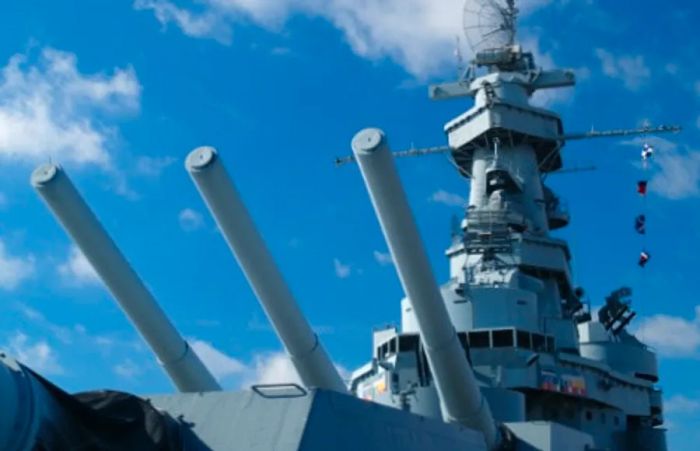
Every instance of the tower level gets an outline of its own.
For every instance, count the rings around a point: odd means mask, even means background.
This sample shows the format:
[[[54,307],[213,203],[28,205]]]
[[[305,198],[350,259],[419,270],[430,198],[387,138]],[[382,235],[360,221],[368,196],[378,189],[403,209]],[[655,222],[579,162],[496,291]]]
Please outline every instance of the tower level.
[[[651,128],[567,135],[559,114],[532,104],[533,95],[542,90],[575,86],[573,70],[544,70],[537,66],[533,54],[520,46],[516,39],[517,9],[513,0],[474,0],[465,5],[465,31],[473,51],[473,59],[458,81],[430,86],[428,95],[435,100],[473,98],[473,106],[444,125],[448,146],[397,152],[398,157],[449,151],[461,175],[469,180],[470,188],[465,215],[446,252],[449,262],[449,280],[439,287],[446,309],[495,421],[509,432],[502,435],[540,449],[593,449],[666,449],[660,390],[653,385],[658,379],[655,354],[625,329],[634,316],[630,306],[631,289],[623,288],[612,293],[597,319],[584,306],[584,291],[572,284],[571,253],[566,241],[551,236],[551,231],[568,226],[570,219],[565,203],[543,182],[546,175],[563,169],[561,152],[566,140],[648,133]],[[430,352],[422,339],[421,318],[408,291],[402,302],[401,326],[375,330],[373,360],[353,374],[351,389],[359,396],[419,414],[440,417],[444,403],[435,385]],[[677,127],[657,127],[656,132],[677,131]]]

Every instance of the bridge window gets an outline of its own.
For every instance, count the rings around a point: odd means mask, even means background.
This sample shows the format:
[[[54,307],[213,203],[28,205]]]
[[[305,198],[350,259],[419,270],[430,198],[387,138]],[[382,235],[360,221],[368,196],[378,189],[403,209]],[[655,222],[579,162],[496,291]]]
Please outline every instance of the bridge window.
[[[419,337],[418,335],[400,335],[398,344],[399,352],[413,351],[418,349]]]
[[[532,349],[535,351],[544,351],[545,349],[545,338],[543,335],[534,333],[532,335]]]
[[[531,349],[530,337],[530,333],[525,331],[522,331],[518,330],[517,333],[517,347],[527,349]]]
[[[490,347],[490,339],[488,331],[481,331],[477,332],[469,332],[469,343],[470,347],[475,348],[486,348]]]
[[[513,347],[514,345],[513,330],[496,330],[492,331],[493,347]]]

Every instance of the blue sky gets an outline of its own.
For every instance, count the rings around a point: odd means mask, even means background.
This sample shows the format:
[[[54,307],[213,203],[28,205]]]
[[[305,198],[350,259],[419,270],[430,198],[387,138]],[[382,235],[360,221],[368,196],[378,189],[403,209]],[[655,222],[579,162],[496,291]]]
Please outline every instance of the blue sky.
[[[108,387],[147,393],[172,390],[141,340],[27,183],[34,165],[50,160],[62,163],[113,237],[171,317],[228,388],[290,374],[271,329],[184,170],[183,159],[190,149],[205,144],[217,147],[303,309],[338,365],[351,370],[370,357],[370,327],[399,321],[401,290],[392,266],[382,259],[386,248],[356,167],[334,168],[333,157],[348,154],[352,134],[366,126],[383,127],[395,149],[445,144],[442,124],[469,107],[469,101],[429,102],[426,84],[455,77],[454,38],[460,34],[462,1],[398,0],[288,0],[116,1],[28,1],[5,2],[0,20],[0,266],[0,344],[70,391]],[[700,304],[695,277],[700,239],[700,144],[700,67],[695,25],[700,18],[700,8],[691,2],[671,1],[663,11],[651,0],[638,1],[632,9],[620,2],[531,0],[523,5],[521,41],[537,54],[540,65],[575,68],[579,81],[577,88],[549,94],[536,100],[562,114],[568,131],[630,127],[648,123],[681,123],[683,134],[645,138],[657,147],[647,208],[648,232],[645,244],[634,233],[631,222],[642,206],[635,192],[642,141],[606,140],[570,143],[563,153],[567,167],[597,165],[597,171],[549,177],[550,184],[570,205],[573,223],[558,235],[570,240],[576,279],[597,306],[608,292],[624,284],[634,288],[635,330],[659,351],[673,449],[679,449],[700,419]],[[443,252],[449,241],[450,219],[469,190],[443,156],[400,160],[399,169],[439,280],[448,274]],[[653,259],[643,272],[636,265],[637,254],[645,245]]]

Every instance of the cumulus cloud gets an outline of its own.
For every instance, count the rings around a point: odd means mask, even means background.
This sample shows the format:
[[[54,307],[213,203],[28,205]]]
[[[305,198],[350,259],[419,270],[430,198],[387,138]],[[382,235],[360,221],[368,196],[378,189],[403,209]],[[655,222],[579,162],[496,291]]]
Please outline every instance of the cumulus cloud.
[[[661,356],[672,358],[695,358],[700,356],[700,304],[695,309],[695,317],[689,320],[681,317],[660,314],[643,319],[635,330],[635,334],[642,342],[655,348]]]
[[[186,208],[181,210],[178,216],[178,219],[180,226],[184,231],[189,232],[195,231],[201,228],[204,224],[203,216],[198,212],[190,208]]]
[[[75,333],[83,335],[85,334],[84,326],[76,325],[74,329],[71,329],[51,322],[39,311],[23,303],[17,303],[15,307],[22,315],[26,319],[49,332],[59,341],[64,344],[73,344]]]
[[[68,257],[63,263],[58,266],[59,273],[67,284],[76,286],[93,285],[99,284],[100,280],[98,275],[91,264],[77,246],[71,245]]]
[[[639,149],[646,143],[652,145],[656,151],[651,161],[650,168],[652,175],[650,182],[650,192],[666,198],[674,200],[700,196],[700,152],[659,137],[648,137],[646,138],[637,138],[623,142],[622,145],[629,146]]]
[[[247,369],[246,365],[240,361],[227,355],[214,347],[211,343],[196,339],[191,339],[189,342],[192,348],[212,374],[220,381],[230,378],[230,377],[244,373]]]
[[[393,259],[390,253],[388,252],[383,252],[376,250],[373,253],[374,258],[380,266],[385,266],[393,264]]]
[[[188,36],[214,39],[225,44],[230,43],[233,30],[238,23],[248,22],[275,31],[280,30],[286,21],[293,15],[324,18],[343,33],[345,39],[354,52],[363,57],[374,60],[388,58],[400,64],[413,74],[422,77],[437,73],[455,66],[454,56],[455,36],[462,36],[463,24],[462,11],[465,0],[281,0],[276,2],[251,0],[210,0],[190,1],[188,6],[178,6],[168,0],[135,0],[134,7],[140,10],[151,10],[162,25],[175,24]],[[518,3],[522,14],[526,15],[547,4],[549,0],[525,0]],[[477,23],[478,17],[473,17],[473,24]]]
[[[133,379],[142,373],[142,369],[135,362],[128,358],[113,366],[113,372],[117,375],[125,379]]]
[[[429,199],[431,202],[438,203],[451,207],[463,206],[466,205],[467,201],[464,197],[458,194],[449,192],[441,189],[433,193]]]
[[[335,273],[338,278],[343,279],[350,277],[351,273],[351,266],[347,264],[343,264],[339,259],[335,258],[333,262],[334,264],[334,269]]]
[[[94,119],[95,114],[109,115],[136,111],[139,107],[141,87],[132,67],[117,68],[111,73],[83,74],[77,69],[77,55],[45,47],[35,61],[27,55],[17,54],[11,57],[7,65],[0,70],[0,159],[33,163],[42,162],[52,159],[65,163],[80,164],[92,164],[107,168],[112,164],[107,145],[116,131],[112,128],[103,126]]]
[[[700,152],[692,151],[679,151],[666,154],[661,154],[656,158],[656,162],[659,166],[660,170],[657,171],[651,181],[651,189],[664,197],[671,199],[679,199],[691,197],[697,197],[700,193]]]
[[[12,290],[18,287],[24,281],[32,277],[35,271],[35,258],[31,255],[22,257],[11,255],[7,250],[4,242],[0,238],[0,289],[7,290]]]
[[[678,413],[685,414],[700,413],[700,399],[695,399],[680,395],[676,395],[664,402],[664,409],[666,413]]]
[[[248,377],[243,381],[242,386],[247,387],[254,384],[265,384],[294,383],[301,384],[301,381],[289,357],[284,352],[275,352],[256,355],[249,369]]]
[[[158,178],[162,173],[162,172],[176,162],[175,158],[169,156],[161,157],[140,156],[136,160],[136,164],[134,170],[137,175],[141,175],[147,177]]]
[[[189,340],[192,347],[203,362],[212,373],[220,382],[237,381],[237,385],[241,387],[248,387],[255,384],[300,383],[300,379],[289,358],[284,352],[267,352],[255,354],[247,364],[229,355],[214,347],[211,343],[196,339]]]
[[[651,71],[645,62],[644,57],[640,55],[636,56],[625,55],[617,56],[606,50],[600,48],[595,50],[595,54],[600,59],[602,72],[607,76],[611,78],[621,80],[626,88],[632,91],[638,90],[648,82],[651,76]]]
[[[280,351],[254,353],[250,361],[246,363],[229,355],[213,346],[211,343],[194,338],[189,338],[189,343],[206,366],[221,383],[228,381],[230,386],[245,388],[255,384],[302,383],[287,353]],[[342,379],[347,380],[350,374],[347,369],[340,365],[334,364]]]
[[[208,8],[204,11],[199,13],[182,8],[168,1],[162,0],[136,0],[133,7],[138,10],[152,10],[157,20],[165,27],[171,22],[176,26],[187,36],[198,38],[209,38],[214,39],[223,44],[229,44],[231,41],[231,28],[224,17],[216,13],[214,9]]]
[[[249,367],[247,378],[242,381],[242,387],[248,387],[254,384],[271,384],[294,383],[302,385],[301,380],[288,355],[283,352],[271,352],[265,353],[257,354]],[[342,379],[347,380],[350,374],[348,370],[341,365],[335,364],[335,367]]]
[[[57,355],[54,349],[44,340],[33,340],[25,334],[21,332],[16,332],[4,346],[10,354],[19,361],[28,366],[39,373],[46,375],[60,375],[64,373],[63,367],[59,364]]]

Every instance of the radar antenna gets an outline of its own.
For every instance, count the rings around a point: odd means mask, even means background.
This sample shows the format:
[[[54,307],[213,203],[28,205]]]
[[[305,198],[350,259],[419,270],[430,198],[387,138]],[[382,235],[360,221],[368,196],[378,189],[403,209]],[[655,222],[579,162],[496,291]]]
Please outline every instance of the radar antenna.
[[[465,36],[474,54],[484,50],[490,50],[513,46],[515,42],[516,29],[518,10],[515,6],[515,0],[466,0],[463,10],[463,28]]]

